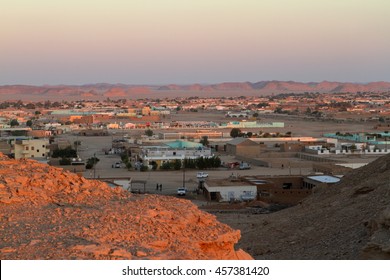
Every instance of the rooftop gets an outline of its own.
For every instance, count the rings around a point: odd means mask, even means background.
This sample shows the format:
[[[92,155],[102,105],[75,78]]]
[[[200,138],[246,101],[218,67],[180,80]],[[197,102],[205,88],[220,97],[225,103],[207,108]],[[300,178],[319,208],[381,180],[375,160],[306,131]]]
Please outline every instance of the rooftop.
[[[336,183],[340,181],[340,178],[332,176],[326,175],[320,175],[318,176],[308,176],[309,179],[324,183]]]
[[[210,187],[220,187],[239,186],[253,186],[253,185],[239,179],[214,179],[210,180],[207,180],[205,184],[206,184]]]

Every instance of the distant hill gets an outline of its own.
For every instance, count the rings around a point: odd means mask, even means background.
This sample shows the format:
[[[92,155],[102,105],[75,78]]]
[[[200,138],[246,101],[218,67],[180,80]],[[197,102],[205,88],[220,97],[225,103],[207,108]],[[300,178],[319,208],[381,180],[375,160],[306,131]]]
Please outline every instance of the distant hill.
[[[201,85],[197,84],[193,85],[172,85],[158,87],[158,90],[180,90],[184,91],[188,90],[209,91],[217,90],[220,91],[239,90],[244,91],[251,91],[255,90],[259,92],[269,93],[298,92],[352,92],[350,93],[359,92],[382,92],[390,90],[390,82],[374,82],[365,84],[353,83],[331,82],[325,81],[317,83],[313,82],[306,83],[290,81],[261,81],[256,83],[244,82],[236,82],[222,83],[210,85]]]
[[[181,85],[173,84],[157,86],[151,85],[140,85],[110,84],[104,83],[81,85],[57,85],[53,86],[49,85],[38,86],[22,85],[8,85],[0,86],[0,100],[17,99],[61,99],[68,98],[77,99],[90,98],[88,99],[115,98],[129,98],[156,97],[163,97],[187,94],[195,95],[216,96],[228,96],[241,95],[266,94],[315,92],[326,92],[330,93],[345,92],[355,93],[358,92],[385,92],[390,91],[390,82],[375,82],[363,84],[357,83],[330,82],[326,81],[320,82],[310,82],[306,83],[290,81],[260,81],[255,83],[247,82],[227,82],[215,84],[197,84]]]

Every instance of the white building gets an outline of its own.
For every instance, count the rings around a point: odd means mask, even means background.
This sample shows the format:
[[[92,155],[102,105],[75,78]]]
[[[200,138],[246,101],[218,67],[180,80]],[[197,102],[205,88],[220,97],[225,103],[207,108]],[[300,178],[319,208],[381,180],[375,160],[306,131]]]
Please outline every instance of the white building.
[[[221,202],[244,201],[255,200],[257,195],[257,189],[256,185],[249,184],[249,183],[238,180],[215,179],[213,180],[207,180],[204,184],[205,193],[208,200],[213,200]]]

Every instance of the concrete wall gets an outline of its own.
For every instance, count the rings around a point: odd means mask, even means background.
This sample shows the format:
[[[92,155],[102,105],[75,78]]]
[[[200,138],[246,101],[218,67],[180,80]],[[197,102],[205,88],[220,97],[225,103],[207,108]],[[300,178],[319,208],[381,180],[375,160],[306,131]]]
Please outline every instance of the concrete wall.
[[[258,199],[269,203],[286,204],[291,205],[295,205],[299,203],[300,201],[308,196],[312,193],[312,191],[308,189],[289,189],[285,190],[283,189],[269,188],[271,189],[261,191],[259,192]]]
[[[211,187],[207,186],[206,182],[205,187],[208,193],[219,193],[218,198],[219,196],[219,202],[228,202],[232,200],[241,200],[241,196],[248,194],[246,193],[248,192],[253,194],[256,195],[257,191],[257,190],[256,186],[252,185],[244,186],[222,186],[220,187],[216,186]]]

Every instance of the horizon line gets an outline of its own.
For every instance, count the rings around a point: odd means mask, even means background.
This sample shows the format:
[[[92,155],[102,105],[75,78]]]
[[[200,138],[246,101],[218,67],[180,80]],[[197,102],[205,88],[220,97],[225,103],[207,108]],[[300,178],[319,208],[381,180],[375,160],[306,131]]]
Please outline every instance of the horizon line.
[[[197,85],[202,85],[206,86],[222,84],[227,83],[248,83],[252,84],[264,82],[287,82],[307,84],[313,83],[318,84],[326,82],[331,83],[356,84],[366,85],[373,83],[390,83],[390,81],[379,80],[375,81],[365,82],[338,81],[331,81],[327,80],[317,81],[309,81],[309,82],[289,80],[278,80],[272,79],[274,80],[260,80],[255,82],[245,81],[227,81],[208,83],[197,82],[183,83],[176,83],[172,82],[166,83],[135,83],[113,82],[93,82],[77,84],[73,83],[65,84],[67,83],[49,84],[32,84],[26,83],[4,84],[0,84],[0,87],[9,86],[20,86],[43,87],[47,87],[70,86],[80,86],[98,85],[100,84],[105,85],[109,85],[138,86],[161,86],[176,85],[180,86]]]

